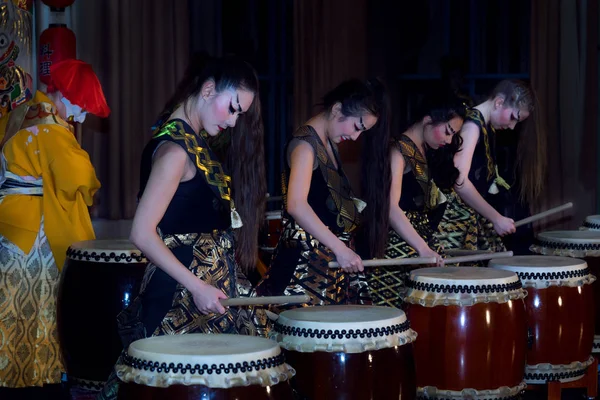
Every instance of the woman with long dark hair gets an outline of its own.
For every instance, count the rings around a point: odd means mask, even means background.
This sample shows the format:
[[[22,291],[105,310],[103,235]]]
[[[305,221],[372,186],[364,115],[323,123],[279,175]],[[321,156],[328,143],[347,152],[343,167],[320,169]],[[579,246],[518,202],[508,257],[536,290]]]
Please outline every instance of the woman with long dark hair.
[[[348,140],[355,140],[363,133],[383,142],[389,141],[388,108],[385,89],[381,81],[374,79],[369,81],[351,80],[344,82],[325,95],[323,101],[323,110],[309,120],[295,132],[286,147],[287,164],[283,179],[284,198],[283,231],[275,252],[270,268],[256,290],[261,294],[308,294],[311,298],[311,305],[369,303],[369,292],[364,278],[362,260],[354,251],[354,234],[361,221],[361,213],[366,204],[356,197],[341,166],[337,145]],[[340,265],[340,269],[328,268],[328,261],[336,260]],[[378,160],[374,154],[372,160]]]
[[[458,170],[454,167],[451,155],[455,154],[460,146],[460,137],[456,134],[462,126],[465,108],[457,100],[440,97],[428,97],[422,103],[407,130],[393,137],[387,150],[389,161],[376,165],[381,170],[363,174],[363,197],[368,204],[381,204],[381,209],[368,208],[365,214],[366,250],[369,257],[386,258],[420,257],[434,256],[442,265],[441,248],[434,235],[445,206],[445,197],[439,188],[451,188],[458,177]],[[367,277],[374,304],[401,307],[406,276],[412,268],[379,267],[370,269]],[[365,158],[381,145],[369,137],[365,137]],[[439,154],[444,146],[446,156]]]
[[[145,337],[170,334],[205,333],[229,333],[255,335],[259,333],[254,323],[256,315],[247,309],[237,308],[225,309],[219,301],[224,298],[248,295],[251,289],[242,269],[248,270],[256,265],[258,228],[263,214],[266,192],[264,164],[263,131],[256,73],[250,65],[234,58],[210,59],[201,56],[192,62],[172,99],[166,105],[153,136],[142,155],[140,199],[133,223],[130,239],[149,259],[139,296],[117,317],[125,349],[131,342]],[[230,135],[225,164],[208,145],[208,139],[229,131]],[[118,387],[113,373],[101,398],[115,398]]]
[[[519,123],[523,123],[518,149],[518,167],[521,171],[520,200],[533,206],[542,192],[546,162],[546,145],[544,133],[540,128],[537,100],[532,88],[524,82],[516,80],[503,80],[496,86],[486,101],[467,110],[465,122],[460,133],[463,143],[461,150],[455,155],[455,164],[460,173],[454,192],[449,196],[448,207],[440,224],[438,236],[445,248],[461,248],[471,250],[482,250],[501,251],[506,249],[500,237],[515,232],[514,221],[500,214],[494,206],[498,193],[502,190],[510,190],[510,185],[498,173],[495,150],[496,130],[513,129]]]

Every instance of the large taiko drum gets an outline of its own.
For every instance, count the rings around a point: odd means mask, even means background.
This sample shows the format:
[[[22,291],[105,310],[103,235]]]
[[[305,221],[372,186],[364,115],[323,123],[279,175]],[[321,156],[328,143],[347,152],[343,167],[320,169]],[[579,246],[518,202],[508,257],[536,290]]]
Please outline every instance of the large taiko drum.
[[[294,397],[288,379],[294,375],[294,369],[284,362],[284,357],[278,344],[270,339],[240,335],[218,334],[187,334],[151,337],[133,342],[115,368],[117,375],[122,382],[119,389],[118,400],[189,400],[193,399],[228,400],[246,399],[259,400],[290,400]]]
[[[600,215],[592,215],[586,217],[580,229],[581,230],[587,230],[600,231]]]
[[[536,242],[530,249],[535,253],[546,255],[563,256],[583,259],[587,264],[592,274],[598,278],[600,275],[600,231],[586,230],[588,231],[552,231],[542,232],[537,235]],[[600,285],[597,280],[592,285],[595,307],[595,320],[593,353],[600,354]]]
[[[146,264],[146,259],[134,245],[126,240],[93,240],[74,243],[68,248],[66,262],[61,274],[58,295],[58,330],[61,349],[69,380],[74,386],[92,390],[99,390],[112,371],[122,349],[122,345],[117,329],[117,314],[126,307],[138,294]]]
[[[352,305],[332,306],[308,307],[285,311],[281,313],[274,327],[277,340],[284,351],[287,362],[295,368],[296,374],[291,383],[301,399],[322,400],[340,399],[347,400],[361,400],[368,399],[381,400],[414,399],[416,394],[412,344],[417,334],[411,329],[403,311],[394,308]]]
[[[417,388],[419,398],[438,399],[515,399],[525,387],[524,376],[526,359],[527,337],[526,312],[524,300],[527,294],[516,274],[512,272],[486,268],[468,267],[443,267],[439,268],[426,268],[412,271],[407,284],[409,291],[405,300],[408,304],[408,316],[412,326],[419,335],[419,339],[414,343]]]
[[[490,260],[489,267],[515,272],[528,292],[525,302],[528,316],[528,325],[532,341],[527,354],[527,363],[525,377],[526,383],[537,384],[552,381],[570,382],[583,377],[589,364],[593,361],[591,354],[594,337],[594,299],[591,285],[596,279],[590,272],[584,260],[554,256],[518,256]]]
[[[267,211],[265,214],[265,237],[263,245],[264,249],[272,251],[276,247],[282,232],[282,210],[277,210],[275,211]]]
[[[280,210],[266,212],[264,223],[259,240],[259,257],[257,269],[261,276],[264,276],[269,266],[283,229],[282,220],[282,211]]]

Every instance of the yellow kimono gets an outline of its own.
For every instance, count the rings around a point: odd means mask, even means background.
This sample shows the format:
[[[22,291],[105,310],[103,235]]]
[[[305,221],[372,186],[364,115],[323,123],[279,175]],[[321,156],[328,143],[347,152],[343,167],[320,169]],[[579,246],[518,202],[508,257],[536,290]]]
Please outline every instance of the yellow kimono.
[[[18,107],[0,120],[0,142],[5,138],[0,159],[3,163],[0,176],[0,293],[5,293],[0,299],[0,386],[9,387],[40,386],[44,384],[60,383],[62,369],[56,327],[56,300],[59,272],[65,261],[67,249],[73,242],[95,238],[87,206],[92,204],[93,196],[100,186],[88,156],[76,141],[70,125],[58,116],[55,105],[42,92],[37,92],[32,100]]]

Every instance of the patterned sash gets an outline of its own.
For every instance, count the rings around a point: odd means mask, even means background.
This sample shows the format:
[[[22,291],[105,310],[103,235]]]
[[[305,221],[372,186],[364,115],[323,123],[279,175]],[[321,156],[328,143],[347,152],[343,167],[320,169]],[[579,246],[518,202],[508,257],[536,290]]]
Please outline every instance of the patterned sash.
[[[225,171],[221,163],[216,156],[207,143],[206,139],[207,133],[203,130],[199,136],[186,124],[179,120],[171,120],[164,124],[155,133],[154,138],[156,138],[167,135],[175,142],[179,142],[182,147],[185,148],[198,169],[203,172],[206,181],[213,192],[219,198],[231,209],[232,227],[237,228],[241,226],[241,219],[236,211],[233,199],[231,195],[231,178]]]
[[[482,139],[484,143],[487,163],[487,180],[490,181],[492,180],[495,173],[496,168],[494,159],[491,153],[490,140],[488,131],[487,126],[484,119],[482,113],[478,109],[472,108],[467,108],[465,120],[469,120],[475,123],[483,134],[483,138]],[[490,125],[491,132],[495,135],[495,129]]]
[[[398,139],[393,139],[391,144],[400,151],[404,158],[411,168],[414,175],[422,190],[424,197],[425,211],[434,210],[437,206],[445,201],[445,197],[441,193],[431,178],[428,168],[427,160],[413,141],[407,135],[403,135]]]

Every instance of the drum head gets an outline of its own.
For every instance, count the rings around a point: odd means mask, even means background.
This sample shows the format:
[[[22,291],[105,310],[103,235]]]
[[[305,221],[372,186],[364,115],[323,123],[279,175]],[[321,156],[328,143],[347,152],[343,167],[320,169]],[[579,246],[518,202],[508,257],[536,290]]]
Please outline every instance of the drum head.
[[[539,272],[540,270],[567,271],[579,270],[587,268],[587,264],[584,260],[573,258],[557,256],[551,256],[531,255],[529,256],[517,256],[490,260],[488,266],[491,268],[498,268],[515,272]]]
[[[90,240],[73,243],[67,250],[67,258],[70,259],[102,263],[145,263],[147,261],[142,252],[138,249],[128,240]]]
[[[358,353],[377,348],[384,348],[396,346],[411,342],[417,335],[410,329],[406,316],[402,310],[389,307],[350,305],[341,305],[337,306],[320,306],[299,308],[282,312],[275,325],[275,330],[278,334],[278,340],[281,346],[289,350],[308,352],[320,351],[354,353]]]
[[[187,334],[185,335],[170,335],[153,337],[136,341],[131,344],[128,351],[129,355],[136,358],[159,361],[194,363],[218,363],[231,362],[232,358],[238,357],[242,360],[247,360],[277,357],[280,353],[279,346],[273,341],[264,338],[240,335],[222,334]]]
[[[524,298],[527,293],[523,289],[518,276],[514,272],[497,269],[474,267],[436,267],[415,270],[411,272],[407,285],[409,289],[405,302],[431,307],[438,305],[447,305],[469,306],[483,302],[492,302],[503,303],[511,300]]]
[[[504,258],[490,260],[489,267],[499,269],[515,272],[521,280],[523,286],[528,287],[545,288],[549,286],[579,286],[583,284],[590,284],[596,279],[591,274],[585,261],[577,258],[573,258],[556,256],[519,256]]]
[[[419,282],[426,284],[451,285],[474,286],[485,286],[490,284],[501,285],[511,284],[518,281],[518,277],[513,273],[506,271],[496,270],[488,268],[470,267],[436,267],[432,268],[423,268],[412,271],[410,275],[410,281]]]
[[[586,217],[582,227],[583,229],[600,231],[600,215],[593,215]]]
[[[536,243],[530,247],[531,251],[540,254],[583,258],[588,257],[600,257],[600,231],[586,230],[579,230],[577,231],[552,231],[542,232],[537,235]]]
[[[540,243],[550,245],[553,243],[561,245],[581,245],[596,246],[600,248],[600,232],[592,231],[570,231],[552,231],[542,232],[537,235],[537,238]]]
[[[183,335],[168,335],[147,338],[132,342],[122,363],[117,366],[117,374],[123,382],[141,381],[148,386],[164,387],[176,384],[199,384],[214,388],[225,388],[255,384],[266,386],[274,385],[293,376],[294,371],[284,363],[284,358],[277,343],[268,339],[243,335],[215,334],[187,334]]]

